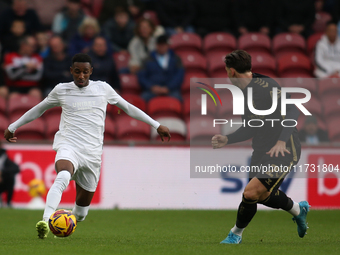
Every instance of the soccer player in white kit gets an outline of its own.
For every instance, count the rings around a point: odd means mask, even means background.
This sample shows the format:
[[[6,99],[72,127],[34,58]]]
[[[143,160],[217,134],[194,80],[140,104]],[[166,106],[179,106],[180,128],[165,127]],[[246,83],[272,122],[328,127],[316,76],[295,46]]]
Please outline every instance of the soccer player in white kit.
[[[4,135],[7,141],[14,142],[18,139],[14,135],[15,130],[25,124],[41,116],[46,110],[56,106],[62,106],[62,111],[59,130],[55,135],[53,145],[53,149],[57,152],[55,160],[55,165],[57,174],[56,178],[47,195],[45,208],[43,216],[43,220],[38,222],[36,226],[38,237],[42,239],[46,238],[49,231],[48,220],[57,208],[60,202],[62,196],[62,192],[66,189],[71,179],[76,182],[76,201],[72,212],[78,221],[83,221],[88,213],[89,207],[99,180],[103,142],[103,137],[107,103],[112,104],[117,106],[133,118],[140,120],[150,125],[156,129],[162,140],[166,137],[170,140],[170,136],[169,129],[154,120],[142,111],[129,103],[119,96],[111,86],[105,82],[89,80],[92,71],[91,58],[86,54],[79,53],[75,55],[72,60],[72,65],[69,70],[73,76],[73,82],[58,84],[43,101],[28,111],[20,118],[9,126],[5,131]]]

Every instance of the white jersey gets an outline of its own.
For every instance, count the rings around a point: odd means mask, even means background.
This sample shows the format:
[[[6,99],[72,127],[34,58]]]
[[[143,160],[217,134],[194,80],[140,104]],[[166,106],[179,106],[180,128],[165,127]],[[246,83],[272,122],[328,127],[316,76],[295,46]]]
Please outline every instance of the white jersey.
[[[52,149],[57,150],[62,146],[69,146],[82,153],[97,156],[101,155],[103,144],[103,136],[105,125],[106,110],[107,104],[115,104],[133,118],[140,120],[152,126],[157,129],[161,124],[151,118],[141,110],[130,104],[117,94],[111,86],[105,82],[99,81],[90,81],[88,86],[80,88],[72,82],[58,84],[43,101],[28,111],[20,118],[8,127],[9,131],[14,133],[17,128],[37,118],[42,115],[44,111],[55,106],[61,106],[62,110],[61,119],[58,132],[56,133]]]
[[[102,154],[103,136],[105,126],[106,108],[108,103],[112,104],[116,104],[121,97],[117,94],[111,86],[105,82],[99,81],[90,81],[88,86],[80,88],[72,82],[58,84],[50,93],[44,101],[50,105],[62,107],[62,111],[59,130],[55,135],[53,146],[54,151],[64,145],[70,145],[85,153],[92,154]]]

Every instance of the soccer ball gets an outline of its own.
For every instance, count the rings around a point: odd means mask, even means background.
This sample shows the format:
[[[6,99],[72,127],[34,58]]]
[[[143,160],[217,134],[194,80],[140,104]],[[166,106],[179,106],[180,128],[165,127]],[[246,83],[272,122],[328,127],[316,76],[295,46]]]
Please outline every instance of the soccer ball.
[[[29,189],[29,195],[32,197],[36,197],[40,196],[41,197],[45,195],[46,193],[46,189],[43,181],[38,179],[34,179],[30,181],[28,185]]]
[[[70,211],[62,209],[55,211],[51,216],[49,220],[49,227],[51,231],[55,236],[60,237],[66,237],[70,235],[75,231],[77,224],[75,216]]]

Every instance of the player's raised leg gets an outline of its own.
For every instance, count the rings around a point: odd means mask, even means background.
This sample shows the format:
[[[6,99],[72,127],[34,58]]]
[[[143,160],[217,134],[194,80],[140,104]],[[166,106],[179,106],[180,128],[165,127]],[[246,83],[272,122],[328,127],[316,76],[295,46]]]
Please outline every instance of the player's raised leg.
[[[260,198],[267,195],[268,192],[266,187],[256,178],[253,178],[247,185],[245,189],[243,194],[242,201],[239,206],[238,210],[236,223],[229,233],[226,239],[220,243],[232,244],[236,244],[241,243],[242,239],[242,234],[244,230],[253,218],[257,211],[257,203]]]
[[[67,187],[69,183],[74,170],[73,164],[67,160],[58,160],[56,163],[57,176],[47,195],[45,208],[42,221],[40,221],[36,224],[36,228],[38,233],[38,237],[42,239],[46,238],[49,231],[48,222],[49,218],[57,208],[61,200],[62,194]]]
[[[74,207],[72,211],[72,214],[74,214],[76,218],[77,222],[84,221],[88,213],[89,207],[95,192],[91,192],[84,189],[77,184],[76,185],[76,202]]]

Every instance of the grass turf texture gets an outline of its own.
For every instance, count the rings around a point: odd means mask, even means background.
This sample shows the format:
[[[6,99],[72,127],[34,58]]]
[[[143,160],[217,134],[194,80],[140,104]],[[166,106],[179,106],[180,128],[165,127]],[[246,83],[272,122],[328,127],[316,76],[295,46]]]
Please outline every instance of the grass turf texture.
[[[0,209],[0,254],[8,255],[17,254],[45,254],[132,254],[229,254],[276,254],[340,254],[340,241],[339,236],[340,222],[338,218],[340,211],[310,211],[308,218],[309,225],[308,234],[302,239],[298,237],[296,226],[291,219],[290,215],[282,211],[259,211],[243,234],[242,245],[227,245],[219,244],[227,235],[235,220],[236,211],[204,211],[186,210],[180,211],[174,210],[146,211],[124,210],[90,210],[86,220],[79,223],[75,232],[70,237],[55,239],[51,232],[45,240],[38,239],[35,229],[35,225],[42,215],[42,211],[36,211],[5,209]]]

